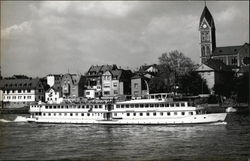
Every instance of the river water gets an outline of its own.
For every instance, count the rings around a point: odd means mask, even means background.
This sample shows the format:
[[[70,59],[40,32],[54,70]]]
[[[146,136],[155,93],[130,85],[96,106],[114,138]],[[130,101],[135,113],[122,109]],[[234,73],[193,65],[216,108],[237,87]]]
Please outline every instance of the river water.
[[[0,160],[59,160],[63,159],[70,160],[212,160],[216,161],[221,160],[250,160],[250,116],[246,114],[231,114],[227,116],[227,124],[193,125],[172,126],[156,125],[88,125],[56,124],[39,124],[23,122],[21,120],[7,122],[14,119],[17,115],[0,115]]]

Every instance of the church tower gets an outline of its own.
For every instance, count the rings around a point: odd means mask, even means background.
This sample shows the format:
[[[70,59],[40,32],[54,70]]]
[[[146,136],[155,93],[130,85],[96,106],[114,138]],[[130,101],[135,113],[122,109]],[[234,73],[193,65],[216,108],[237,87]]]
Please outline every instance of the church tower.
[[[206,5],[205,6],[201,15],[199,25],[200,36],[201,54],[201,63],[203,63],[207,61],[211,56],[212,52],[215,50],[216,46],[215,29],[214,19],[213,18],[211,14]]]

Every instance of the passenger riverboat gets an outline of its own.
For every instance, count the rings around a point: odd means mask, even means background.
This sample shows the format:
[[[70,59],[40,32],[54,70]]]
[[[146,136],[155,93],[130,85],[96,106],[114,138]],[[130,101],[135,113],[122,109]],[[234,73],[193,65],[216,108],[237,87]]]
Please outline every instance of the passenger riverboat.
[[[49,104],[42,103],[36,104],[30,106],[30,111],[31,115],[28,119],[29,122],[44,123],[63,123],[86,124],[198,124],[207,123],[224,122],[227,115],[227,113],[222,113],[206,114],[204,107],[194,106],[188,102],[184,101],[175,101],[171,98],[160,98],[154,99],[141,99],[125,101],[116,101],[118,102],[110,101],[87,102],[81,103],[71,103]]]

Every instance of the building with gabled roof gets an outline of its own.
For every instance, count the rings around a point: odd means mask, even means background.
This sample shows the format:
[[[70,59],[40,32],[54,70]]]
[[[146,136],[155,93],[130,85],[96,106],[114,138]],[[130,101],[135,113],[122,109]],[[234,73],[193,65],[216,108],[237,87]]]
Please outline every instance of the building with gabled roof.
[[[85,88],[86,88],[85,92],[85,96],[89,98],[91,94],[91,97],[101,97],[102,95],[102,74],[106,72],[107,71],[116,70],[118,69],[116,65],[114,64],[112,65],[95,65],[97,66],[92,65],[89,69],[85,76],[86,80]]]
[[[132,73],[130,70],[116,69],[117,70],[112,70],[104,72],[102,76],[102,96],[105,97],[115,97],[123,95],[130,95],[130,79],[132,75]]]
[[[149,90],[149,86],[148,81],[149,83],[150,79],[139,73],[136,74],[136,75],[131,78],[131,94],[133,98],[141,97],[145,97],[143,96],[148,95],[150,91]]]
[[[3,103],[5,107],[20,107],[27,106],[32,103],[40,101],[44,101],[45,86],[39,78],[32,79],[32,78],[27,79],[22,79],[20,78],[16,79],[12,78],[14,79],[4,79],[0,80],[0,88],[3,92]]]
[[[69,73],[65,74],[64,74],[61,80],[62,93],[62,97],[65,99],[76,99],[78,97],[83,97],[84,95],[84,88],[85,80],[86,80],[84,76],[76,74],[72,74]]]
[[[62,91],[61,91],[56,88],[54,88],[53,86],[51,87],[47,90],[46,89],[45,96],[45,102],[53,104],[53,103],[57,103],[58,104],[62,102],[63,100],[62,95]]]
[[[229,79],[231,79],[233,74],[232,68],[226,65],[220,60],[212,59],[208,59],[205,63],[201,64],[196,71],[200,74],[202,78],[206,80],[207,85],[210,90],[211,93],[213,93],[213,88],[215,84],[221,84]],[[204,83],[206,82],[202,82],[200,83]]]

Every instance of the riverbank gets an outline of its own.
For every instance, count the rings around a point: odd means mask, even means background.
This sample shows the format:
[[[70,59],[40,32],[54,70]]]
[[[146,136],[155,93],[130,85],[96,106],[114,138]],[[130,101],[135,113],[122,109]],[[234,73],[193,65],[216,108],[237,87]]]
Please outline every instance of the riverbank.
[[[225,112],[228,107],[232,107],[238,111],[235,112],[240,113],[246,113],[250,112],[249,109],[249,107],[247,103],[239,103],[236,105],[222,105],[222,106],[218,104],[208,104],[200,105],[206,108],[204,109],[208,112],[206,113],[220,113]]]
[[[4,108],[0,109],[0,114],[29,114],[29,107],[27,106],[19,108]]]

